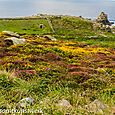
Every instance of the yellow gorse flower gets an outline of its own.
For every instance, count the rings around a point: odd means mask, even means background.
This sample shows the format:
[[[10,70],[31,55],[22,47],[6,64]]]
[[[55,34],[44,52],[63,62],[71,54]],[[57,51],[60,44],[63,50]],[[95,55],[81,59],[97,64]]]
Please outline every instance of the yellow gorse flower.
[[[59,47],[59,49],[65,52],[71,53],[73,56],[77,55],[81,55],[81,54],[85,55],[97,53],[99,52],[107,54],[110,54],[110,52],[105,49],[107,48],[83,48],[79,47],[67,46],[61,46],[63,47]]]

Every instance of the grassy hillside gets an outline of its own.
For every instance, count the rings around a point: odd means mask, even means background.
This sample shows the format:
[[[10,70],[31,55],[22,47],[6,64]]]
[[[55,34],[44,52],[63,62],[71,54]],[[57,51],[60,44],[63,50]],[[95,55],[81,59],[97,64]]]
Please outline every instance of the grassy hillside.
[[[46,18],[42,18],[26,19],[14,19],[10,20],[6,19],[3,20],[2,18],[0,21],[0,31],[2,31],[6,30],[16,32],[20,34],[35,35],[44,35],[49,34],[54,36],[58,39],[71,40],[83,42],[87,43],[91,45],[97,45],[105,47],[110,47],[114,48],[115,44],[114,42],[115,38],[115,34],[105,32],[100,30],[94,31],[93,26],[93,22],[90,20],[83,19],[78,17],[64,16],[60,17],[54,16],[52,17],[48,17],[48,18],[51,23],[51,25],[50,27],[49,23],[47,19]],[[45,25],[43,26],[45,27],[41,29],[39,26],[41,24]],[[54,31],[55,32],[53,32],[51,27],[52,25]]]
[[[90,20],[83,19],[78,17],[68,17],[66,16],[61,18],[57,18],[55,17],[50,19],[52,23],[53,27],[55,31],[55,34],[54,34],[58,39],[71,40],[78,41],[86,43],[90,45],[95,45],[105,47],[109,47],[114,48],[115,46],[115,34],[104,32],[106,31],[96,30],[96,32],[93,28],[93,26],[94,22]]]
[[[1,31],[6,29],[19,32],[17,33],[25,33],[28,35],[21,36],[27,40],[27,43],[23,45],[14,45],[7,47],[3,44],[3,40],[7,37],[1,34],[0,41],[0,93],[0,109],[7,109],[18,108],[18,102],[22,99],[27,97],[31,97],[35,100],[34,104],[29,106],[25,109],[29,108],[33,109],[42,110],[44,114],[49,115],[63,115],[67,114],[72,115],[82,115],[87,114],[91,115],[98,114],[100,115],[100,113],[91,112],[90,110],[85,107],[97,99],[107,105],[107,108],[101,111],[101,114],[110,115],[112,113],[115,103],[115,52],[114,48],[115,38],[113,34],[109,33],[101,33],[102,34],[107,36],[107,38],[101,36],[99,31],[95,32],[92,28],[92,22],[77,18],[69,17],[64,17],[60,18],[52,18],[50,19],[55,32],[53,33],[46,20],[41,20],[40,22],[36,20],[14,20],[10,22],[5,20],[5,23],[0,22],[1,27]],[[59,40],[55,41],[51,41],[35,35],[30,34],[38,34],[36,35],[45,34],[50,34],[54,36]],[[43,23],[47,25],[44,29],[37,28],[38,31],[35,31],[30,27],[34,24],[37,25],[40,23]],[[61,99],[66,99],[70,103],[71,107],[62,106],[58,106],[59,100],[63,100]],[[96,39],[92,38],[90,39],[87,37],[96,35],[100,37]],[[27,30],[23,30],[24,26]],[[30,30],[27,29],[31,28]]]
[[[41,34],[39,35],[50,33],[51,31],[51,30],[46,19],[29,19],[31,20],[23,19],[16,19],[12,20],[0,20],[0,28],[1,26],[0,31],[2,31],[7,30],[16,32],[22,34]],[[44,24],[45,28],[41,29],[39,27],[40,24]]]

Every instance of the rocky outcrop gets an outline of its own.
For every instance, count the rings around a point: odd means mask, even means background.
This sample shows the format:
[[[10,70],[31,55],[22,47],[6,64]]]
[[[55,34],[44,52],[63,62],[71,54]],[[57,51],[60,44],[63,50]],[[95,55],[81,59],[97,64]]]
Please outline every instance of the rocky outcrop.
[[[103,12],[102,11],[96,20],[96,22],[100,23],[104,25],[111,25],[111,23],[109,22],[107,14],[106,14]]]
[[[93,25],[94,30],[100,30],[108,32],[111,32],[111,28],[110,27],[112,24],[113,23],[109,22],[107,14],[106,14],[103,12],[101,12],[99,16],[97,18]]]

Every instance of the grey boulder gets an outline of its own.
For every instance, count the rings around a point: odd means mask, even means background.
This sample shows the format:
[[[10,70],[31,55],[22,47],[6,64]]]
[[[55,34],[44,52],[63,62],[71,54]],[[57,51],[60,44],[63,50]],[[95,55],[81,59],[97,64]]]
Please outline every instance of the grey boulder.
[[[25,44],[26,40],[22,38],[10,37],[11,38],[7,38],[3,41],[5,41],[6,45],[14,45]]]
[[[14,37],[18,37],[19,39],[20,35],[14,32],[10,31],[2,31],[3,34]]]
[[[64,99],[60,100],[59,99],[57,106],[62,107],[71,108],[72,107],[69,101],[68,101]]]
[[[89,104],[85,106],[86,110],[89,112],[97,114],[98,113],[103,114],[103,110],[107,109],[107,105],[106,105],[102,102],[99,100],[97,99],[95,100]]]
[[[29,97],[25,98],[23,98],[23,99],[19,101],[18,106],[18,108],[26,108],[34,104],[34,99]]]
[[[54,37],[50,35],[44,35],[46,36],[42,36],[47,40],[55,41],[58,40]]]

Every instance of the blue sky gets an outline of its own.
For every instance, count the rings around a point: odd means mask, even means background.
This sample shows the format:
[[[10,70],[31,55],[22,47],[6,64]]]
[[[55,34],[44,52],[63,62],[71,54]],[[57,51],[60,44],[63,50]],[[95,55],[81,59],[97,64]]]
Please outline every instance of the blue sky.
[[[109,16],[110,19],[115,19],[115,0],[0,0],[0,17],[9,17],[22,16],[26,16],[35,14],[39,13],[56,14],[71,15],[75,15],[77,16],[82,15],[84,17],[94,18],[102,11],[103,11],[110,15]]]

